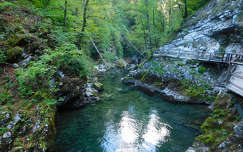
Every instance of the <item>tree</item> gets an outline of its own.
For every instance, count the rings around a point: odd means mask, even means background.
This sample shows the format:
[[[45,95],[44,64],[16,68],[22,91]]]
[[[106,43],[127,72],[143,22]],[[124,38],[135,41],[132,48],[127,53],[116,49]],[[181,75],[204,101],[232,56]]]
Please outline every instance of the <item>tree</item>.
[[[65,4],[64,7],[65,5],[64,10],[64,27],[66,27],[66,23],[67,13],[67,0],[65,0]]]
[[[187,18],[188,16],[188,5],[187,0],[184,0],[185,7],[184,18]]]

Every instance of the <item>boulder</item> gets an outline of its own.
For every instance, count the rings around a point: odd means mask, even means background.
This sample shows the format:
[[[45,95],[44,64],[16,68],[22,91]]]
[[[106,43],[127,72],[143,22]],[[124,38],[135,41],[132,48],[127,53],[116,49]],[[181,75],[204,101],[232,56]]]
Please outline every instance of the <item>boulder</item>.
[[[118,59],[117,62],[117,67],[122,68],[128,67],[126,66],[128,65],[126,61],[122,59]]]
[[[22,57],[23,49],[17,46],[18,47],[15,47],[8,49],[6,53],[7,61],[13,63],[19,62],[17,61],[20,60]]]
[[[104,85],[103,84],[99,82],[95,82],[94,84],[94,88],[99,91],[105,90],[104,89]]]
[[[243,139],[243,120],[242,120],[237,124],[235,125],[234,130],[237,138],[242,139]]]

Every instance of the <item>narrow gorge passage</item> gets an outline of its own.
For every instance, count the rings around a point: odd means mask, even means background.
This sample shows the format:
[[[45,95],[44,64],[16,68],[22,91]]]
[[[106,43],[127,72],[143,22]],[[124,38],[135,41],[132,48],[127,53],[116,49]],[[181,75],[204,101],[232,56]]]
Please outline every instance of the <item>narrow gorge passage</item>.
[[[57,140],[56,138],[57,151],[62,152],[75,152],[79,151],[92,152],[174,152],[179,152],[184,151],[193,143],[195,136],[199,134],[198,128],[208,115],[207,109],[205,106],[197,105],[186,105],[169,103],[158,97],[151,97],[141,92],[122,84],[120,80],[121,80],[123,73],[117,70],[113,70],[104,74],[103,81],[105,89],[103,95],[103,100],[93,105],[88,105],[76,111],[60,112],[57,115],[57,120],[56,124],[57,130]]]

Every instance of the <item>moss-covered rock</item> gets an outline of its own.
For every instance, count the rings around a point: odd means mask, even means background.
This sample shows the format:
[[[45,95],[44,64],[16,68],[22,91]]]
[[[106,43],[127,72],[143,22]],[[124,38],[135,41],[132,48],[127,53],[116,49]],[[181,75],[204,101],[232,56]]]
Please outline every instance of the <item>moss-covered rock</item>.
[[[19,42],[25,38],[25,35],[23,34],[12,34],[7,41],[7,43],[11,46],[16,46]]]
[[[240,147],[238,147],[239,142],[237,141],[236,143],[236,141],[233,128],[235,123],[239,121],[237,117],[238,113],[234,110],[234,105],[231,98],[228,94],[221,94],[219,95],[218,95],[213,105],[213,111],[212,113],[201,126],[202,132],[203,133],[196,138],[196,143],[200,143],[209,147],[210,151],[218,152],[223,150],[221,149],[223,149],[227,151],[231,151],[236,150]],[[198,149],[197,144],[194,144],[195,149]]]
[[[13,115],[7,123],[3,124],[4,125],[2,126],[7,128],[5,130],[1,132],[0,137],[1,142],[0,147],[0,151],[4,151],[2,152],[9,151],[35,151],[46,151],[47,149],[55,144],[54,140],[55,136],[55,108],[44,105],[36,105],[36,107],[31,110],[23,109],[19,111],[14,115]]]
[[[18,61],[21,56],[23,52],[23,49],[20,47],[16,46],[16,47],[11,48],[6,51],[6,57],[8,61],[13,62]]]
[[[118,59],[117,61],[117,65],[118,67],[123,68],[127,66],[127,62],[126,61],[122,59]]]

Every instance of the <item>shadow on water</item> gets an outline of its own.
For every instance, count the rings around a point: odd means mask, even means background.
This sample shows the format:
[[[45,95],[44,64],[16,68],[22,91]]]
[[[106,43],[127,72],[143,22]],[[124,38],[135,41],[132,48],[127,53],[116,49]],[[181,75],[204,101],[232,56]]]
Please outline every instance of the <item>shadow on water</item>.
[[[57,152],[142,152],[180,152],[184,151],[193,143],[195,136],[199,134],[199,127],[208,114],[206,107],[201,105],[180,105],[174,104],[164,101],[160,98],[156,97],[151,97],[141,92],[124,85],[120,82],[123,72],[113,71],[111,72],[107,72],[103,77],[103,81],[105,88],[102,101],[93,105],[89,105],[79,110],[58,113],[56,122],[57,134],[56,144],[57,144]]]

